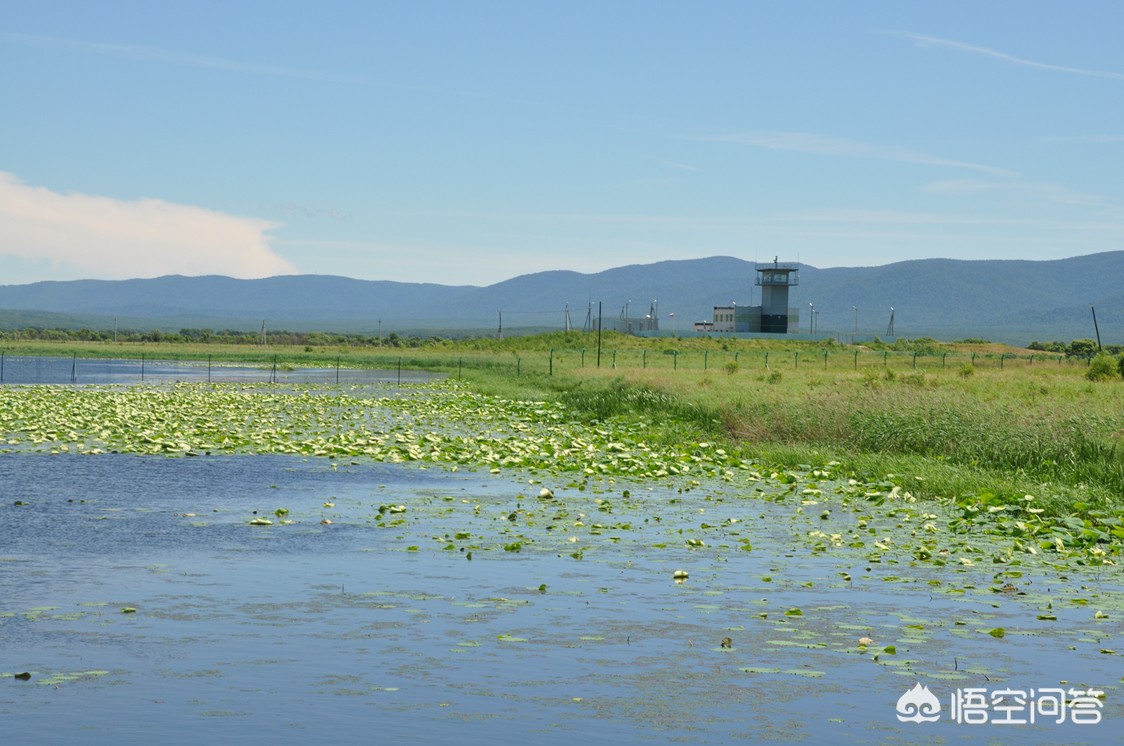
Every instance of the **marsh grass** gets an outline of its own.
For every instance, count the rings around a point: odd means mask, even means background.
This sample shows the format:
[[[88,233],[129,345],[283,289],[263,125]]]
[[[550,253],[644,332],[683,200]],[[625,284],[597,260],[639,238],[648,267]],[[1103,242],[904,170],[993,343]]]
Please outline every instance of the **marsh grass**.
[[[956,368],[941,372],[829,373],[788,371],[780,382],[761,375],[725,385],[718,379],[688,381],[685,376],[640,376],[643,386],[670,393],[704,411],[716,412],[729,436],[770,458],[807,461],[826,452],[866,474],[905,472],[916,477],[915,492],[949,495],[975,490],[990,490],[1016,496],[1026,493],[1038,495],[1055,512],[1077,503],[1121,506],[1124,501],[1124,454],[1119,443],[1124,434],[1124,386],[1112,381],[1091,384],[1074,368],[1066,376],[1053,369],[985,370],[964,378]]]
[[[1116,381],[1089,382],[1081,365],[1012,366],[1002,368],[977,366],[965,377],[961,365],[924,370],[905,367],[845,371],[811,367],[740,371],[643,368],[590,369],[578,375],[524,378],[525,394],[538,387],[540,396],[556,397],[590,420],[634,416],[649,420],[671,440],[691,430],[706,438],[724,438],[764,461],[791,466],[840,460],[858,477],[898,474],[916,495],[946,497],[986,493],[1017,501],[1030,493],[1050,514],[1069,515],[1080,505],[1092,510],[1124,508],[1124,385]]]

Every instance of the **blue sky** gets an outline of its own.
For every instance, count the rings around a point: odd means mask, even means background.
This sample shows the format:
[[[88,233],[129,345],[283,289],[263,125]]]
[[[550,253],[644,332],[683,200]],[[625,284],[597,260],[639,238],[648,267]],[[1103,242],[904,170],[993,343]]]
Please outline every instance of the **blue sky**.
[[[919,258],[1054,259],[1124,248],[1124,45],[1124,4],[1117,2],[882,2],[436,1],[384,2],[0,0],[0,282],[216,274],[246,277],[310,273],[413,282],[486,285],[526,273],[557,269],[594,272],[617,266],[720,255],[831,266],[869,266]]]

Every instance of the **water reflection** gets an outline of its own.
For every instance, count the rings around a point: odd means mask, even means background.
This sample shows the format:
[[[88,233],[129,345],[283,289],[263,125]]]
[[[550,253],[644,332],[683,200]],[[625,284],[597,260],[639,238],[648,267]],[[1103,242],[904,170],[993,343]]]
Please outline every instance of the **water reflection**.
[[[184,361],[117,359],[87,359],[72,357],[14,356],[0,355],[0,384],[127,384],[141,382],[256,382],[354,384],[378,382],[414,383],[430,381],[443,376],[431,372],[411,370],[382,370],[335,368],[291,368],[270,364],[255,366],[221,364],[204,361]]]
[[[697,743],[766,742],[867,743],[1009,738],[1001,726],[904,725],[895,718],[896,702],[919,678],[943,698],[956,686],[1048,686],[1062,679],[1105,685],[1119,682],[1117,658],[1100,653],[1118,628],[1094,627],[1088,608],[1057,602],[1055,623],[1037,621],[1035,603],[990,592],[990,568],[949,571],[967,591],[948,595],[931,585],[933,567],[878,567],[855,555],[817,556],[799,539],[818,518],[795,518],[790,506],[702,489],[689,494],[648,485],[604,484],[604,497],[630,490],[639,509],[607,518],[579,561],[566,534],[544,527],[561,510],[596,515],[598,495],[556,485],[554,501],[533,507],[537,489],[514,477],[437,471],[397,465],[274,456],[176,458],[21,454],[0,458],[0,667],[0,716],[6,741],[152,743],[253,742],[569,743]],[[1120,713],[1121,691],[1108,691],[1104,726],[1019,727],[1024,743],[1106,741]],[[753,536],[753,551],[716,545],[697,551],[683,544],[681,530],[737,517]],[[1103,578],[1070,576],[1085,596],[1121,592]],[[1048,597],[1057,578],[1026,572],[1018,586]],[[897,649],[878,661],[855,645],[860,636]],[[530,537],[519,552],[503,550],[518,533]],[[1001,625],[1012,632],[1001,641],[981,631]],[[255,515],[275,518],[273,526],[249,526]],[[512,521],[514,507],[531,508]],[[401,514],[378,508],[403,505]]]

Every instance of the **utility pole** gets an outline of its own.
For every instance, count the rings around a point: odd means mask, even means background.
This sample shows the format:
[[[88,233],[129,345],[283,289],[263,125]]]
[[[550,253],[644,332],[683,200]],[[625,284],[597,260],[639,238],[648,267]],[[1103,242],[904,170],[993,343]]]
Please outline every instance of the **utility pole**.
[[[602,318],[602,302],[599,300],[598,308],[597,335],[597,367],[600,368],[601,354],[601,340]]]

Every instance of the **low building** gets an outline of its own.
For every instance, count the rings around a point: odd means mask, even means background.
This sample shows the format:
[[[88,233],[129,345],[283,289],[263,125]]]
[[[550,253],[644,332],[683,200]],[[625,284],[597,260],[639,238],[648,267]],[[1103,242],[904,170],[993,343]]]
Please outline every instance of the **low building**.
[[[789,306],[789,288],[799,283],[799,265],[792,263],[780,263],[775,259],[773,263],[756,265],[757,278],[755,284],[761,288],[762,303],[758,306],[732,304],[727,306],[717,306],[713,308],[712,320],[694,323],[694,331],[708,333],[750,333],[783,334],[799,332],[799,308]]]

